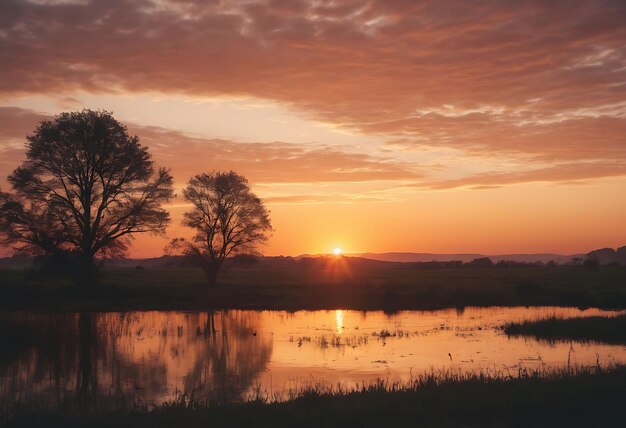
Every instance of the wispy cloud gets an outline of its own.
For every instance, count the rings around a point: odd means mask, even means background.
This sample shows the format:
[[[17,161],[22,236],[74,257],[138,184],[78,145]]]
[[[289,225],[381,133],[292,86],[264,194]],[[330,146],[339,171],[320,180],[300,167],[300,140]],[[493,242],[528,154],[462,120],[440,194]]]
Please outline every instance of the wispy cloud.
[[[407,180],[416,179],[421,176],[412,165],[387,158],[360,153],[348,153],[337,148],[304,146],[283,142],[242,143],[227,140],[196,137],[158,127],[140,126],[128,123],[129,133],[139,135],[143,144],[147,145],[159,164],[171,168],[180,186],[191,176],[201,172],[233,169],[249,178],[254,183],[297,183],[356,182]],[[25,136],[31,134],[39,122],[49,117],[28,110],[9,107],[0,107],[0,173],[3,178],[24,159]]]
[[[423,181],[407,185],[411,187],[430,189],[451,189],[463,187],[468,187],[474,189],[489,189],[512,184],[535,183],[568,183],[583,184],[579,180],[626,176],[626,161],[606,161],[604,162],[573,162],[542,168],[513,171],[486,172],[467,176],[456,179],[433,181]]]
[[[6,96],[39,93],[158,91],[203,96],[230,95],[271,99],[290,105],[312,118],[359,132],[401,136],[420,146],[455,147],[476,152],[513,151],[548,159],[624,158],[626,111],[626,4],[622,1],[493,2],[348,0],[334,1],[261,0],[241,2],[202,2],[179,0],[119,0],[52,3],[5,0],[0,5],[0,92]]]

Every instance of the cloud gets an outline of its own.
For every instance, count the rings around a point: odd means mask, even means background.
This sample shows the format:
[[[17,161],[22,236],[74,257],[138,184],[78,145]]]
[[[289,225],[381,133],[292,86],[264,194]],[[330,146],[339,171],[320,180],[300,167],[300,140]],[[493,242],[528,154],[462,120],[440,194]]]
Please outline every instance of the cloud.
[[[0,137],[1,147],[5,148],[9,145],[22,148],[25,141],[25,137],[30,134],[39,122],[50,117],[34,112],[30,110],[6,106],[0,106]]]
[[[171,131],[156,127],[132,127],[129,129],[140,137],[143,143],[149,146],[156,159],[172,167],[177,175],[188,176],[204,171],[232,169],[244,174],[253,182],[266,183],[363,182],[371,181],[404,180],[421,176],[410,165],[390,159],[360,153],[350,153],[329,147],[310,148],[306,146],[282,142],[252,143],[241,143],[220,139],[211,139],[188,136],[179,132]]]
[[[488,172],[467,176],[457,179],[434,181],[425,181],[412,184],[410,187],[441,190],[468,187],[475,190],[491,189],[506,185],[529,183],[557,182],[573,183],[577,185],[583,184],[579,180],[626,176],[626,162],[620,161],[604,162],[574,162],[547,167],[527,170],[499,172]]]
[[[460,149],[470,154],[481,156],[489,155],[522,154],[533,160],[542,162],[558,160],[609,159],[621,158],[626,161],[626,118],[609,116],[589,117],[579,115],[575,117],[562,113],[563,118],[543,121],[526,118],[526,123],[517,123],[517,119],[503,116],[497,117],[484,113],[472,113],[459,117],[447,117],[440,114],[428,113],[420,118],[419,123],[414,120],[400,120],[378,126],[399,130],[408,136],[418,133],[428,137],[417,139],[405,138],[388,142],[387,146],[418,150],[436,145],[436,141],[444,141],[446,147]]]
[[[24,148],[25,136],[31,133],[35,126],[39,121],[43,120],[47,117],[28,110],[12,107],[0,107],[0,189],[6,189],[8,185],[5,180],[8,174],[19,165],[24,158]]]
[[[182,185],[193,174],[215,170],[234,170],[244,175],[253,183],[304,183],[385,181],[417,179],[421,176],[411,165],[386,158],[360,153],[349,153],[336,148],[321,146],[311,147],[282,142],[243,143],[226,140],[195,137],[163,128],[128,124],[129,133],[139,136],[141,141],[148,147],[159,165],[172,168],[175,179]],[[49,117],[28,110],[11,107],[0,107],[0,173],[3,178],[24,159],[24,146],[25,136],[33,132],[38,122]]]
[[[147,145],[158,164],[172,169],[178,185],[183,185],[193,174],[215,170],[234,170],[246,176],[252,183],[264,187],[268,203],[320,203],[332,201],[356,202],[388,200],[397,196],[393,189],[410,188],[439,190],[456,188],[489,189],[515,184],[545,182],[580,184],[593,179],[626,176],[626,160],[622,159],[618,140],[613,146],[605,144],[605,151],[614,150],[613,159],[602,159],[593,144],[589,147],[583,145],[578,148],[581,153],[586,151],[588,160],[570,159],[551,165],[548,158],[541,168],[530,162],[508,167],[506,171],[490,171],[449,179],[433,179],[445,167],[437,163],[418,166],[384,157],[343,151],[337,148],[322,146],[309,146],[280,142],[246,143],[192,136],[155,126],[142,126],[129,123],[129,132],[140,137],[142,143]],[[25,136],[31,133],[39,122],[51,117],[30,110],[13,107],[0,107],[0,177],[4,178],[23,161]],[[303,193],[301,189],[293,191],[272,189],[273,184],[343,183],[362,183],[365,187],[346,193],[331,192]],[[389,147],[411,145],[410,141],[401,139],[388,142]],[[389,181],[392,188],[376,188],[367,183]],[[597,142],[591,129],[587,135],[591,143]],[[568,158],[568,153],[561,153],[559,157]],[[393,182],[400,183],[394,187]]]
[[[391,135],[414,141],[414,146],[453,147],[478,153],[509,152],[528,154],[539,159],[586,159],[591,154],[599,158],[625,157],[626,82],[626,3],[620,1],[489,2],[352,0],[311,2],[278,0],[207,2],[172,0],[121,0],[51,3],[5,0],[0,5],[0,92],[6,96],[43,93],[157,91],[202,96],[229,95],[271,99],[290,105],[309,117],[365,133]]]
[[[343,203],[366,202],[375,202],[388,201],[390,198],[350,194],[342,194],[332,193],[330,194],[300,194],[277,196],[271,196],[263,198],[265,202],[271,205],[280,204],[305,204],[328,203]]]

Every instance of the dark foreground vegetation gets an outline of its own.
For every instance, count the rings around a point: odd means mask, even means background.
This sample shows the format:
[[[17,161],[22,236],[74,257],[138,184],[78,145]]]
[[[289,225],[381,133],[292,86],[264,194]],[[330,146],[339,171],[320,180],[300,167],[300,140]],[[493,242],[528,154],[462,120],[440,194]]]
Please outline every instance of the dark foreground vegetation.
[[[263,396],[252,402],[212,405],[183,398],[152,410],[139,407],[131,411],[114,414],[79,417],[65,415],[61,413],[51,414],[31,410],[18,412],[9,422],[9,426],[36,426],[59,427],[85,426],[96,427],[171,427],[175,426],[196,427],[322,427],[485,427],[568,427],[591,426],[615,427],[624,425],[623,401],[626,394],[626,367],[617,367],[605,370],[596,368],[563,371],[549,374],[518,372],[512,377],[504,373],[493,375],[425,375],[406,385],[388,385],[383,382],[351,391],[322,392],[314,388],[301,392],[291,401],[267,403]]]
[[[403,269],[360,265],[341,259],[328,259],[320,266],[287,268],[241,267],[225,270],[218,286],[208,287],[205,274],[199,269],[102,269],[99,285],[88,290],[74,288],[70,279],[49,276],[35,271],[0,271],[0,310],[19,310],[24,309],[61,311],[132,310],[281,309],[287,310],[316,309],[398,310],[472,306],[529,306],[550,305],[613,308],[626,308],[626,266],[590,268],[581,266],[490,268]]]
[[[598,316],[563,319],[555,317],[537,321],[529,321],[521,323],[515,323],[507,324],[504,328],[505,333],[512,336],[530,336],[539,339],[551,341],[567,341],[571,340],[582,341],[594,341],[612,344],[626,344],[626,315],[619,315],[614,317],[602,317]]]

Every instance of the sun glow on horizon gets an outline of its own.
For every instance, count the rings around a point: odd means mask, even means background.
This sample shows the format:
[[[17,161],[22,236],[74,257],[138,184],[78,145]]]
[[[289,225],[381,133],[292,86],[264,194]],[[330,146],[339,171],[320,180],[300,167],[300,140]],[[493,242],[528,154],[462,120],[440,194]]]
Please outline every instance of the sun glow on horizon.
[[[333,249],[333,254],[336,256],[338,256],[342,254],[342,249],[338,247],[337,247]]]

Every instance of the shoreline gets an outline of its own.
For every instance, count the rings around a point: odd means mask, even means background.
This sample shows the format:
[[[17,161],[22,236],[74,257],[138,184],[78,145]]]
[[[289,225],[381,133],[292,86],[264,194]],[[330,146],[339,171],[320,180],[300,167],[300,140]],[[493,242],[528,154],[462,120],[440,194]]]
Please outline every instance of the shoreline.
[[[606,369],[595,367],[564,369],[553,373],[521,372],[517,377],[503,376],[427,374],[406,385],[374,383],[352,390],[323,391],[313,388],[303,390],[291,400],[279,402],[269,402],[262,395],[250,401],[235,403],[209,403],[182,396],[170,403],[151,409],[142,407],[106,414],[81,416],[46,412],[40,409],[19,409],[8,422],[6,426],[82,426],[105,427],[215,426],[330,427],[361,426],[367,427],[384,426],[453,427],[462,426],[619,426],[623,421],[623,398],[626,393],[626,366],[616,366]]]

